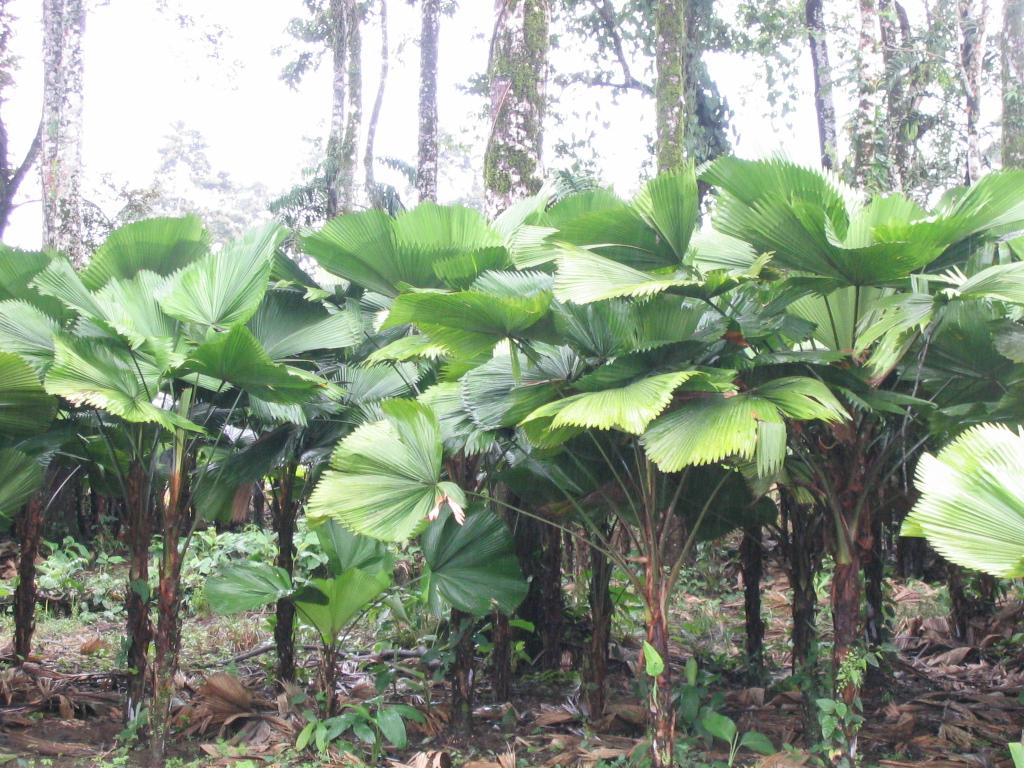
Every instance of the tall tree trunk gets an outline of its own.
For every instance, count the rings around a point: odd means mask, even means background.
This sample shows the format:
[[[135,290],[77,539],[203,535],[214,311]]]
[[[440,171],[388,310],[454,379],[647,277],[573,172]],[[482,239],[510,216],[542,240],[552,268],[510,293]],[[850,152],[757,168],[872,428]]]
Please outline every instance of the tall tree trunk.
[[[294,488],[297,467],[296,463],[289,463],[283,468],[277,491],[273,494],[271,503],[274,529],[278,540],[278,547],[276,565],[292,577],[294,569],[294,557],[295,553],[294,536],[299,505],[293,502]],[[278,676],[281,681],[293,681],[295,676],[294,639],[294,628],[295,610],[294,603],[287,599],[279,599],[276,605],[276,620],[274,630],[275,645],[278,664]]]
[[[877,156],[878,149],[882,143],[879,139],[882,111],[879,97],[884,70],[879,41],[880,29],[877,0],[859,0],[860,26],[857,61],[858,67],[858,103],[853,122],[852,135],[853,164],[852,177],[856,184],[862,188],[878,189],[885,186],[880,177],[880,166],[884,164],[884,159]]]
[[[684,58],[686,47],[685,12],[685,0],[664,0],[655,5],[656,67],[655,98],[656,102],[656,151],[658,172],[664,172],[678,168],[684,163],[685,132],[686,126],[684,80]]]
[[[354,202],[358,138],[361,119],[361,8],[358,0],[331,0],[330,9],[332,68],[332,113],[325,166],[327,181],[327,216],[332,217],[351,210]]]
[[[126,482],[126,497],[125,501],[127,514],[126,535],[128,541],[129,555],[128,589],[126,602],[127,632],[129,643],[127,658],[130,672],[125,713],[126,722],[131,722],[138,716],[144,704],[148,669],[148,655],[152,632],[149,614],[149,549],[152,536],[152,522],[144,472],[141,462],[135,461],[130,466]]]
[[[489,216],[495,216],[518,200],[538,192],[541,185],[541,167],[546,84],[547,55],[549,47],[549,13],[547,0],[495,0],[496,18],[490,49],[488,72],[492,124],[484,159],[486,209]]]
[[[1024,168],[1024,0],[1004,0],[1004,10],[1002,52],[1002,162],[1004,168]]]
[[[870,647],[878,647],[887,640],[887,629],[884,612],[884,586],[885,552],[883,536],[884,531],[881,516],[876,514],[873,518],[870,535],[863,540],[861,557],[864,575],[865,593],[865,639]]]
[[[368,199],[372,207],[382,208],[382,197],[376,183],[374,171],[375,153],[375,137],[383,102],[389,70],[389,54],[387,4],[386,0],[380,0],[381,60],[380,77],[368,127],[365,153],[364,157],[365,185]]]
[[[36,589],[36,568],[35,561],[39,553],[42,536],[45,506],[42,492],[37,492],[27,503],[18,521],[17,530],[20,546],[18,569],[19,580],[14,597],[15,642],[14,644],[15,658],[22,660],[29,658],[35,625]]]
[[[420,77],[418,127],[418,147],[416,185],[420,201],[437,201],[438,156],[437,66],[440,6],[440,0],[421,0]]]
[[[966,134],[965,184],[974,184],[981,176],[981,158],[979,128],[982,91],[982,74],[988,10],[988,0],[958,0],[957,6],[960,37],[960,69],[965,101],[964,115]]]
[[[543,669],[559,669],[561,657],[561,637],[563,625],[563,597],[561,579],[562,544],[560,529],[520,515],[516,521],[514,536],[516,551],[523,574],[529,579],[529,588],[526,596],[517,611],[520,616],[534,625],[534,632],[526,637],[528,654],[537,659],[537,665]]]
[[[763,571],[762,540],[762,529],[760,525],[744,527],[740,548],[741,566],[744,591],[745,625],[745,647],[748,675],[753,682],[760,682],[764,676],[764,638],[765,626],[761,614],[761,582]]]
[[[85,24],[84,0],[43,0],[43,67],[44,75],[42,132],[40,148],[43,212],[43,242],[45,246],[66,253],[76,265],[81,265],[87,256],[82,240],[83,232],[81,193],[80,187],[83,92],[83,71],[82,40]]]
[[[684,150],[694,162],[700,165],[728,152],[730,148],[727,133],[729,110],[703,60],[703,55],[709,44],[711,36],[710,30],[714,23],[714,0],[686,0],[684,22],[685,42],[683,61],[685,127],[684,138]],[[702,197],[709,187],[700,182]]]
[[[897,34],[898,16],[895,0],[878,0],[878,4],[882,59],[884,70],[885,110],[886,122],[885,127],[886,139],[881,148],[886,154],[884,164],[887,168],[889,187],[895,190],[903,190],[909,169],[910,147],[911,139],[908,132],[903,71],[903,54]]]
[[[151,713],[151,758],[154,765],[162,765],[170,726],[170,708],[175,689],[174,679],[178,669],[181,640],[180,606],[181,602],[180,581],[184,550],[181,535],[190,531],[194,514],[188,484],[190,468],[187,457],[181,456],[169,482],[167,501],[163,511],[162,524],[163,548],[159,564],[158,613],[153,665],[153,678],[154,692]]]
[[[603,716],[605,703],[608,654],[613,606],[609,588],[612,571],[612,566],[606,554],[592,547],[590,553],[591,566],[588,598],[591,615],[591,633],[588,651],[584,660],[583,673],[585,692],[590,718],[595,720]]]
[[[834,169],[837,164],[837,138],[836,117],[832,90],[833,81],[824,15],[823,0],[804,0],[805,22],[808,34],[814,84],[814,98],[822,167],[826,169]]]

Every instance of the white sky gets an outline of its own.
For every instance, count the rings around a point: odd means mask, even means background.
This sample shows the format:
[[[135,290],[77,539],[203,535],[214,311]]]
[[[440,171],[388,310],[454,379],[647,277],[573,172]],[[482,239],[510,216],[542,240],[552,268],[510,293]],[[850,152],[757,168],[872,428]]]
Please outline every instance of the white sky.
[[[271,54],[274,48],[290,43],[285,28],[290,18],[303,15],[302,0],[177,0],[177,6],[197,16],[198,26],[182,30],[172,12],[160,14],[153,0],[106,0],[90,6],[85,37],[84,187],[88,195],[106,174],[118,183],[141,188],[151,184],[158,161],[157,150],[173,122],[180,120],[206,137],[213,169],[226,171],[237,184],[262,182],[274,195],[299,182],[311,150],[305,137],[325,136],[331,99],[328,62],[291,91],[278,77],[286,58]],[[733,109],[740,138],[735,151],[752,158],[783,150],[798,161],[815,164],[818,151],[808,66],[801,78],[802,98],[785,126],[773,126],[762,117],[768,112],[755,68],[736,57],[717,55],[710,60],[712,74]],[[442,18],[439,70],[439,113],[442,130],[473,144],[480,153],[488,127],[480,117],[481,101],[456,87],[485,68],[493,14],[493,0],[463,0],[454,18]],[[377,155],[415,160],[419,10],[404,0],[391,0],[388,4],[392,53],[391,70],[376,142]],[[605,179],[624,195],[636,189],[647,150],[643,137],[653,123],[653,101],[629,94],[611,106],[608,94],[576,89],[562,98],[603,99],[596,147]],[[40,110],[42,88],[40,6],[39,0],[13,0],[9,4],[18,21],[12,46],[22,62],[3,112],[11,133],[12,157],[19,158],[34,131]],[[41,231],[37,172],[32,174],[20,199],[28,201],[15,211],[5,238],[9,244],[27,248],[38,247]],[[380,45],[375,17],[364,32],[364,117],[368,117],[376,90]],[[203,39],[204,25],[221,25],[227,30],[214,59],[214,47]],[[583,125],[549,126],[546,137],[549,144],[556,136],[582,132]],[[452,200],[468,190],[455,188],[442,171],[441,200]],[[553,53],[553,67],[573,54],[565,49]],[[377,180],[398,181],[378,167]]]

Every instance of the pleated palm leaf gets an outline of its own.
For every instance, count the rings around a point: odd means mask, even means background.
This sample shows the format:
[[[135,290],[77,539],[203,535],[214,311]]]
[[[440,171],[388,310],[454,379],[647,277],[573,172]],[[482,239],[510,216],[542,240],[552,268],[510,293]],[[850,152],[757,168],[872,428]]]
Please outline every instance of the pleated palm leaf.
[[[1024,435],[1005,426],[985,424],[968,430],[936,455],[924,454],[916,470],[915,483],[921,495],[902,527],[900,535],[927,538],[930,544],[946,558],[964,567],[1006,578],[1024,578]]]

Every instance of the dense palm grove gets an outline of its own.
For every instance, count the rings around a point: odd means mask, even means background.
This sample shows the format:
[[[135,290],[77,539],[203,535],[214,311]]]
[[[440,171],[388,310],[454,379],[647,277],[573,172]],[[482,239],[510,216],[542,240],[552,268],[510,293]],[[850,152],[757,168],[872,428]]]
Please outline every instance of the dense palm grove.
[[[179,733],[194,733],[204,714],[183,689],[182,620],[211,610],[272,628],[274,661],[259,686],[286,692],[274,716],[295,756],[381,765],[388,755],[441,766],[442,752],[418,751],[423,724],[445,712],[429,750],[493,728],[477,718],[480,703],[513,701],[530,666],[557,670],[574,643],[578,722],[598,724],[620,702],[609,697],[609,650],[624,594],[638,602],[643,628],[630,650],[638,746],[590,759],[659,766],[747,760],[756,752],[853,765],[866,712],[862,695],[890,685],[892,616],[883,588],[898,534],[927,537],[952,562],[1010,579],[1024,575],[1020,484],[1024,441],[1012,428],[1022,417],[1024,172],[1002,171],[950,192],[930,211],[900,194],[866,195],[825,174],[780,160],[746,161],[723,156],[697,173],[691,166],[656,176],[630,201],[584,184],[547,186],[490,220],[468,208],[427,203],[394,217],[377,210],[341,215],[316,230],[290,232],[273,224],[215,250],[196,217],[143,220],[118,229],[77,269],[61,253],[0,252],[0,508],[13,522],[19,556],[7,701],[21,697],[17,662],[31,659],[39,587],[36,562],[58,507],[116,528],[125,640],[103,687],[120,701],[121,743],[161,763]],[[746,595],[746,642],[738,671],[752,681],[804,691],[791,715],[795,747],[738,726],[714,703],[704,659],[681,642],[671,615],[707,542],[739,547]],[[792,594],[791,668],[766,668],[759,584],[763,552],[784,563]],[[253,519],[270,521],[270,550],[223,555],[197,585],[182,586],[183,564],[208,533]],[[424,685],[401,664],[380,680],[372,699],[353,699],[339,678],[344,658],[408,658]],[[243,727],[254,693],[223,672],[206,680],[239,708],[237,722],[221,713],[221,739]],[[823,561],[831,565],[831,633],[819,638],[815,614]],[[986,580],[949,566],[968,611],[984,605]],[[585,615],[573,626],[563,610],[565,577],[585,594]],[[401,644],[426,621],[433,627],[429,650]]]

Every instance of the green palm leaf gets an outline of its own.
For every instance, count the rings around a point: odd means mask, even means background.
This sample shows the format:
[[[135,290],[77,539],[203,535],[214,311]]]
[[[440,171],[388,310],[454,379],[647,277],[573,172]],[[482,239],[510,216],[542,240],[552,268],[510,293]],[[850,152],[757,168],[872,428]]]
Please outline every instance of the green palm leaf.
[[[292,590],[292,583],[288,573],[281,568],[258,562],[244,562],[229,566],[210,577],[204,587],[204,594],[211,608],[217,613],[228,614],[256,610],[289,595]]]
[[[702,396],[690,400],[656,420],[640,438],[648,454],[663,472],[676,472],[687,466],[719,463],[731,457],[756,461],[759,473],[763,475],[773,472],[781,465],[785,454],[785,418],[812,419],[834,422],[845,420],[848,415],[826,386],[817,380],[801,377],[787,377],[775,380],[750,391],[736,394]]]
[[[554,289],[555,297],[560,300],[582,304],[622,297],[642,297],[651,296],[679,286],[696,285],[695,281],[674,271],[667,274],[652,274],[580,248],[565,246],[559,253]]]
[[[427,594],[435,613],[439,614],[442,601],[473,616],[486,616],[496,607],[505,614],[511,614],[526,596],[528,586],[522,575],[514,550],[512,537],[505,523],[492,511],[482,508],[468,510],[464,524],[459,525],[452,514],[446,512],[442,519],[428,528],[422,537],[421,546],[429,571]]]
[[[574,427],[606,429],[617,429],[636,435],[643,433],[649,423],[662,413],[671,401],[674,391],[685,382],[702,374],[698,371],[679,371],[644,378],[620,388],[577,394],[542,406],[525,418],[524,423],[540,419],[548,421],[551,428]]]
[[[390,400],[381,404],[384,419],[362,425],[339,443],[331,458],[330,466],[317,485],[309,502],[307,514],[312,525],[329,518],[336,519],[352,531],[386,541],[405,541],[427,522],[427,516],[449,499],[461,507],[466,503],[463,494],[456,484],[441,481],[442,451],[440,428],[436,415],[426,406],[410,400]]]
[[[43,374],[53,359],[53,337],[60,329],[59,323],[34,305],[25,301],[9,300],[0,302],[0,348],[19,355],[39,373]]]
[[[18,435],[33,435],[46,429],[50,424],[55,414],[57,404],[54,398],[48,395],[32,367],[24,359],[13,353],[0,351],[0,432]]]
[[[187,266],[204,254],[208,248],[207,234],[199,218],[191,215],[181,218],[154,218],[128,224],[113,231],[91,257],[89,264],[81,273],[83,284],[94,292],[114,279],[130,279],[143,269],[162,275],[168,275]]]
[[[278,360],[315,350],[329,350],[346,348],[359,344],[363,339],[362,321],[357,313],[350,311],[340,311],[330,312],[322,303],[308,301],[294,291],[268,291],[255,315],[249,320],[249,327],[256,338],[272,359]]]
[[[275,251],[287,233],[278,225],[272,224],[224,246],[219,252],[204,257],[177,273],[161,303],[163,310],[169,315],[178,319],[218,327],[226,327],[244,323],[256,313],[265,293]]]
[[[900,535],[926,538],[946,558],[960,565],[1002,577],[1017,578],[1024,576],[1024,436],[1003,426],[985,424],[969,430],[935,456],[925,453],[918,466],[915,483],[922,495],[903,525]]]
[[[391,585],[391,574],[387,572],[367,573],[357,568],[353,568],[332,579],[312,579],[308,586],[297,591],[292,598],[300,618],[316,630],[325,644],[333,643],[344,628],[372,601]]]
[[[44,386],[47,392],[63,397],[76,406],[87,405],[104,410],[129,422],[148,422],[157,423],[170,430],[180,428],[202,431],[199,427],[170,410],[158,407],[151,402],[158,396],[161,373],[141,359],[133,359],[129,353],[102,339],[77,339],[62,335],[55,338],[55,359],[45,378]]]
[[[184,366],[185,378],[190,378],[188,373],[195,373],[225,382],[265,401],[288,404],[308,401],[319,387],[316,378],[274,362],[246,326],[237,326],[226,332],[214,333],[191,352]]]
[[[357,568],[367,573],[376,573],[382,571],[390,573],[393,565],[391,556],[382,542],[368,537],[354,534],[333,519],[327,519],[315,527],[314,531],[322,549],[327,556],[331,572],[337,575],[353,568]]]
[[[38,461],[17,450],[6,448],[0,448],[0,519],[9,517],[18,511],[43,484],[43,470]]]

